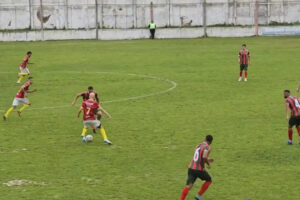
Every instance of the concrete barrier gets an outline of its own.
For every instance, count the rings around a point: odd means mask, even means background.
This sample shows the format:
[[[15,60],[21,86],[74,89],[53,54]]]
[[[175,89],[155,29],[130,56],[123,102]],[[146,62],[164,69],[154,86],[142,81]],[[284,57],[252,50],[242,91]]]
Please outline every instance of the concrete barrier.
[[[90,29],[86,30],[44,30],[44,34],[40,31],[10,31],[0,32],[0,41],[28,41],[51,40],[61,40],[84,39],[96,39],[97,31],[96,29]],[[142,39],[149,38],[150,34],[148,29],[98,29],[98,40],[121,40]],[[193,28],[161,28],[156,30],[156,39],[181,38],[197,38],[205,36],[203,27],[195,27]],[[244,37],[255,36],[255,27],[208,27],[206,31],[208,37]],[[287,35],[300,35],[300,26],[263,26],[258,28],[258,32],[260,36]]]

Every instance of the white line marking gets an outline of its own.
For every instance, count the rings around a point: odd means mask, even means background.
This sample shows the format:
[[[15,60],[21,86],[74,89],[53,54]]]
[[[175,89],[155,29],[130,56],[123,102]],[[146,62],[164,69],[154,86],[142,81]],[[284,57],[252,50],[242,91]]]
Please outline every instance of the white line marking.
[[[171,87],[165,90],[160,91],[151,93],[150,94],[146,94],[133,97],[124,98],[116,100],[103,101],[100,103],[106,104],[110,103],[123,102],[133,100],[137,100],[153,96],[161,95],[166,93],[170,92],[176,88],[178,84],[174,81],[167,79],[162,78],[155,76],[139,74],[128,73],[128,74],[125,73],[124,75],[130,76],[134,76],[152,79],[169,83],[172,85]],[[123,73],[115,72],[87,72],[69,71],[52,71],[55,73],[89,73],[93,74],[98,73],[98,74],[103,73],[120,74],[124,74]],[[51,109],[62,108],[73,107],[70,105],[60,105],[62,106],[58,106],[48,107],[48,106],[37,108],[31,108],[27,110],[44,110]],[[11,72],[0,72],[1,73],[13,73]],[[4,110],[0,110],[0,112],[4,112]],[[48,72],[46,73],[50,73],[52,72]]]

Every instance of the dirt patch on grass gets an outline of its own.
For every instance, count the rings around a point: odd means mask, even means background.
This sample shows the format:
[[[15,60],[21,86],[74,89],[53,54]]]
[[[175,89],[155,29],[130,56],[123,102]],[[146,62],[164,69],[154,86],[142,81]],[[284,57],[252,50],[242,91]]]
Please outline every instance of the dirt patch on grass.
[[[49,185],[45,182],[39,182],[33,181],[22,179],[23,180],[19,180],[15,179],[17,180],[11,180],[6,183],[3,183],[3,185],[5,185],[9,187],[16,186],[24,186],[31,185],[38,186],[42,186]]]

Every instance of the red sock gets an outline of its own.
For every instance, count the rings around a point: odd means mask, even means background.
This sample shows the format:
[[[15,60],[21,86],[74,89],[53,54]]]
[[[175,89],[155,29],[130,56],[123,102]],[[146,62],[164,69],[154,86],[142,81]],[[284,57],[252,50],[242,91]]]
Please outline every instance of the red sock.
[[[211,184],[213,182],[209,181],[205,181],[207,182],[204,182],[199,192],[197,193],[200,195],[202,195],[208,188]]]
[[[182,192],[180,200],[185,200],[185,198],[189,192],[189,187],[185,187],[182,191]]]
[[[240,72],[240,77],[242,77],[242,72]]]
[[[247,78],[248,72],[246,70],[245,74],[245,78]]]
[[[289,140],[292,140],[293,132],[293,130],[292,129],[288,129]]]
[[[300,127],[297,127],[298,134],[300,137]]]

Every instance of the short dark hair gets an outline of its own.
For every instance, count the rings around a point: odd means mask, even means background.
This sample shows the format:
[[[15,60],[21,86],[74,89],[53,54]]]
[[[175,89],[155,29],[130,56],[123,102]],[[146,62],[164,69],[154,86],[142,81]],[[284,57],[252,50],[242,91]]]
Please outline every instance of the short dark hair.
[[[33,79],[33,77],[28,77],[28,81],[29,80]]]
[[[212,143],[213,139],[213,136],[211,135],[207,135],[205,139],[207,142]]]
[[[32,54],[32,53],[33,52],[29,51],[28,50],[27,55]]]
[[[288,89],[284,90],[284,93],[289,93],[290,95],[290,90],[286,90]]]
[[[241,45],[246,47],[246,44]]]
[[[90,86],[89,85],[88,90],[93,90],[93,88],[94,87]]]

